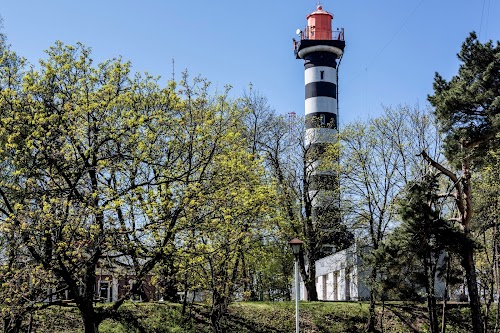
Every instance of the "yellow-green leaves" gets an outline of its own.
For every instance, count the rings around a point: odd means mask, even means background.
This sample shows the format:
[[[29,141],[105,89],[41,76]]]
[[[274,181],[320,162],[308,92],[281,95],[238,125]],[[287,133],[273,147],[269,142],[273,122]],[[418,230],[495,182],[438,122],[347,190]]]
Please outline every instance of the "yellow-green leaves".
[[[39,68],[23,72],[15,88],[0,84],[0,110],[2,114],[0,132],[0,161],[2,168],[0,175],[0,236],[6,235],[7,245],[20,250],[12,253],[12,260],[50,272],[54,277],[38,284],[39,289],[60,284],[72,289],[77,304],[92,303],[93,295],[84,289],[95,283],[95,273],[102,271],[118,276],[133,275],[137,281],[150,279],[153,270],[168,261],[168,268],[184,275],[190,287],[208,288],[210,283],[222,283],[213,290],[227,297],[240,271],[241,255],[252,250],[269,220],[269,204],[275,195],[265,179],[262,160],[249,151],[244,133],[243,112],[228,96],[229,86],[221,93],[212,91],[207,80],[199,78],[191,80],[185,75],[182,84],[160,87],[157,79],[147,74],[133,74],[129,63],[118,58],[96,64],[92,61],[90,49],[80,44],[69,46],[58,42],[47,51],[47,58],[41,61]],[[208,270],[213,270],[215,279],[202,279]],[[161,284],[161,275],[154,279]]]

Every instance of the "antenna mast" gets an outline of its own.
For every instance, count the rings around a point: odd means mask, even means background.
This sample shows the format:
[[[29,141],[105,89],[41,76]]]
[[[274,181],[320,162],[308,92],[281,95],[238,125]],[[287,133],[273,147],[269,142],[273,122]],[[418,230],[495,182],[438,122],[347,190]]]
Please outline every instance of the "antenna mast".
[[[176,59],[172,58],[172,81],[175,82],[175,60]]]

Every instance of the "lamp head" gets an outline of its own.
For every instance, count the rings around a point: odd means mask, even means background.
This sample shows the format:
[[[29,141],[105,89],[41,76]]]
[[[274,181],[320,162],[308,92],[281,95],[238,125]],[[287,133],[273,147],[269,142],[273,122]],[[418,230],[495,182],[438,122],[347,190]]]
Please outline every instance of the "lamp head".
[[[301,247],[303,243],[304,242],[296,238],[295,238],[290,241],[289,240],[289,245],[290,245],[294,254],[294,255],[298,255],[300,252]]]

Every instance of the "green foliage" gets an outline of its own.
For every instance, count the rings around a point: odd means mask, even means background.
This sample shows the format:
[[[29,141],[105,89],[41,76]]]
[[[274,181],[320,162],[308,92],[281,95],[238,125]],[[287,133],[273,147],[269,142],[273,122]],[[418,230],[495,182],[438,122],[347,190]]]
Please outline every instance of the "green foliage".
[[[446,157],[455,164],[464,157],[472,158],[479,165],[484,162],[485,153],[490,149],[498,145],[498,138],[496,138],[500,124],[500,79],[498,74],[500,70],[500,44],[497,40],[496,46],[492,41],[481,43],[473,31],[463,44],[458,57],[461,62],[458,74],[449,81],[447,81],[437,73],[434,81],[434,95],[430,95],[428,99],[434,107],[441,129],[446,136],[445,141],[445,147]]]
[[[358,230],[361,235],[360,239],[365,243],[376,249],[385,236],[398,224],[397,217],[397,203],[402,192],[407,183],[427,173],[429,166],[416,156],[423,150],[437,151],[440,139],[434,124],[432,115],[428,112],[417,107],[400,106],[395,108],[385,108],[383,115],[377,118],[356,122],[347,126],[339,133],[340,145],[340,152],[333,150],[330,154],[334,159],[340,154],[340,179],[342,199],[342,211],[344,218],[350,222],[349,227]],[[439,153],[434,155],[439,160]]]
[[[154,332],[177,333],[184,333],[197,332],[191,327],[192,323],[182,316],[179,305],[175,304],[156,304],[154,305],[142,303],[127,303],[122,308],[115,319],[109,319],[100,324],[99,332],[103,333],[126,332]]]
[[[41,60],[39,69],[24,70],[23,61],[7,50],[2,50],[0,92],[0,141],[2,145],[0,149],[0,240],[12,264],[2,268],[4,317],[14,316],[16,321],[31,310],[47,287],[67,289],[78,306],[87,332],[93,332],[100,321],[113,316],[124,301],[141,290],[144,281],[161,282],[160,274],[152,278],[154,272],[169,272],[169,288],[176,287],[176,279],[187,281],[179,287],[194,290],[201,288],[221,297],[212,299],[214,304],[228,304],[241,274],[245,255],[253,250],[268,226],[274,193],[265,179],[261,160],[248,149],[248,143],[241,134],[246,130],[237,103],[228,98],[229,86],[221,93],[211,91],[209,82],[201,78],[190,79],[185,72],[179,85],[172,83],[162,89],[152,76],[131,73],[131,63],[113,59],[94,65],[90,49],[80,44],[71,46],[58,42],[47,51],[47,59]],[[95,308],[93,304],[96,275],[99,271],[119,277],[134,275],[135,282],[129,292],[118,300],[113,307]]]
[[[445,249],[450,252],[459,252],[456,247],[458,243],[466,246],[471,243],[461,231],[452,224],[441,217],[442,213],[440,210],[441,201],[438,192],[439,187],[438,176],[430,174],[425,176],[422,180],[410,182],[407,187],[406,196],[401,199],[399,209],[399,213],[403,221],[402,229],[398,236],[402,236],[405,243],[408,249],[413,249],[418,258],[423,256],[429,251],[437,253]]]
[[[488,164],[488,152],[494,150],[498,145],[498,136],[500,121],[500,80],[498,75],[500,68],[500,41],[495,44],[491,41],[482,44],[473,31],[465,41],[458,56],[461,63],[458,73],[448,82],[437,73],[434,82],[434,95],[430,95],[428,99],[435,108],[435,114],[439,123],[440,129],[445,135],[445,153],[447,158],[460,172],[459,177],[452,171],[437,163],[423,153],[423,157],[427,160],[450,180],[454,193],[457,210],[457,220],[461,225],[465,233],[471,232],[473,214],[477,212],[473,202],[473,189],[471,181],[473,171],[478,171],[484,166]],[[474,251],[472,247],[462,247],[462,264],[466,274],[472,312],[471,317],[475,331],[480,332],[484,331],[481,309],[481,302],[478,290],[478,282],[476,278]]]
[[[436,175],[428,175],[421,180],[410,182],[407,186],[405,193],[399,202],[399,213],[403,222],[400,226],[396,228],[383,244],[376,254],[376,259],[380,265],[383,278],[381,288],[389,299],[412,299],[417,300],[430,290],[434,290],[434,284],[437,278],[444,280],[447,257],[460,251],[459,247],[472,243],[467,236],[449,222],[441,218],[440,205],[441,201],[437,193],[438,183]]]
[[[489,307],[495,303],[495,298],[499,288],[498,279],[499,272],[498,267],[499,244],[500,236],[498,224],[498,220],[500,203],[500,176],[498,167],[499,163],[498,149],[496,148],[488,153],[487,161],[480,170],[474,173],[471,181],[475,184],[473,199],[475,209],[475,213],[471,224],[474,231],[475,240],[482,245],[476,252],[476,264],[478,275],[478,279],[481,281],[480,288],[489,312]],[[496,322],[496,318],[492,318],[492,322]]]
[[[339,133],[340,143],[340,186],[342,215],[349,229],[355,231],[359,248],[367,248],[362,254],[367,276],[365,283],[370,286],[371,312],[369,328],[373,331],[375,324],[375,300],[388,296],[384,294],[385,288],[380,282],[379,270],[383,271],[383,265],[375,256],[385,238],[400,224],[397,212],[397,204],[400,200],[404,188],[411,180],[420,177],[428,172],[428,165],[416,156],[423,149],[436,152],[440,139],[434,124],[432,115],[416,107],[400,106],[395,108],[385,108],[383,115],[377,118],[360,121],[348,125]],[[333,150],[333,161],[338,154]],[[438,153],[432,156],[440,157]]]

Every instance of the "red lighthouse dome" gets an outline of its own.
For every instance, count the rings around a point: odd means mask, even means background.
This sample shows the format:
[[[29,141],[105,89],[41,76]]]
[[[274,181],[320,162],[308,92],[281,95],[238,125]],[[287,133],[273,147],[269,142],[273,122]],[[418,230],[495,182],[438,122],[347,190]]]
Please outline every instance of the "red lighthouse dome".
[[[317,10],[307,16],[307,23],[306,34],[308,39],[317,40],[332,40],[332,23],[333,15],[330,13],[322,9],[321,5],[317,7]]]

